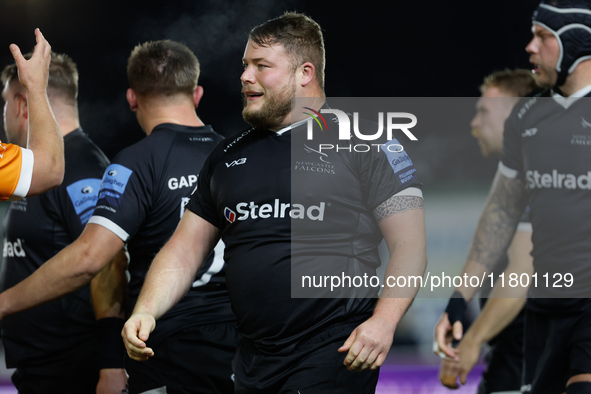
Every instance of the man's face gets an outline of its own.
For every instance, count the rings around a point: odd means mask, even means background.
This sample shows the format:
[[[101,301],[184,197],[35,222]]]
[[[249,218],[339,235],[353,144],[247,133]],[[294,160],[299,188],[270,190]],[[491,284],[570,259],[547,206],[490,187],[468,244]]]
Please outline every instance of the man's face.
[[[26,145],[27,134],[26,133],[28,125],[24,125],[23,119],[18,117],[22,110],[22,105],[26,105],[25,99],[21,91],[22,89],[18,81],[13,80],[6,83],[2,92],[2,97],[4,101],[4,109],[3,113],[4,127],[7,137],[8,142],[25,147]]]
[[[560,50],[558,41],[552,33],[543,27],[534,24],[532,27],[533,37],[525,49],[530,55],[529,61],[534,65],[533,71],[536,76],[538,85],[545,87],[552,87],[556,84],[557,78],[556,66],[559,58]]]
[[[254,42],[248,41],[243,58],[244,71],[241,77],[244,106],[242,114],[245,121],[253,126],[275,130],[290,124],[291,100],[296,95],[295,74],[291,58],[286,54],[282,45],[273,45],[265,47],[257,46]]]
[[[497,156],[501,154],[503,145],[503,136],[504,124],[510,113],[516,100],[515,98],[510,98],[512,95],[501,90],[496,87],[489,87],[483,93],[476,105],[476,114],[471,122],[472,134],[478,141],[482,155],[486,157],[493,156]]]

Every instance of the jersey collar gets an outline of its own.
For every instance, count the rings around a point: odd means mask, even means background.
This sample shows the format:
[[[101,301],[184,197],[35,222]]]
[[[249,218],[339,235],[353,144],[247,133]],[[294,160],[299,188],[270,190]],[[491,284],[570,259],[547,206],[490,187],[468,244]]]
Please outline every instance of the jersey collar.
[[[304,119],[302,120],[297,122],[293,124],[291,124],[283,128],[276,132],[276,135],[281,135],[293,128],[295,128],[303,124],[308,121],[308,119]]]
[[[311,119],[304,119],[302,120],[297,122],[283,128],[276,132],[277,135],[281,135],[293,128],[296,128],[302,125]],[[330,108],[326,102],[326,100],[321,108]]]
[[[552,92],[552,97],[557,103],[561,105],[566,109],[580,98],[588,95],[591,91],[591,85],[589,85],[567,97],[565,97],[553,91]]]
[[[156,132],[161,131],[165,131],[188,132],[193,132],[202,131],[213,132],[213,128],[209,125],[197,126],[190,126],[172,123],[162,123],[156,126],[155,126],[150,135]]]

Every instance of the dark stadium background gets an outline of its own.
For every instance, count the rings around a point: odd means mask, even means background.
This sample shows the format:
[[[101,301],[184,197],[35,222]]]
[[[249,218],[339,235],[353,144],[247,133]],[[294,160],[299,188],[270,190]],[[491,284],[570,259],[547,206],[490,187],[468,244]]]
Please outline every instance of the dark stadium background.
[[[197,54],[202,66],[201,84],[206,91],[198,112],[205,123],[211,123],[220,134],[228,135],[246,127],[241,118],[240,75],[242,71],[241,60],[249,29],[288,10],[303,12],[314,18],[323,28],[327,51],[326,92],[330,97],[477,97],[483,76],[495,70],[530,66],[524,49],[531,36],[530,19],[537,0],[487,2],[427,0],[380,2],[365,2],[274,0],[227,1],[223,0],[128,1],[54,0],[0,0],[0,67],[13,61],[7,46],[14,41],[27,51],[34,46],[33,28],[40,27],[55,51],[67,53],[77,62],[80,74],[79,101],[82,127],[111,158],[120,150],[143,136],[125,100],[126,80],[126,60],[132,48],[141,42],[166,38],[184,42]],[[471,112],[459,114],[459,126],[442,131],[432,130],[416,135],[420,140],[408,150],[425,184],[429,270],[455,274],[459,273],[491,180],[498,161],[481,158],[477,143],[469,134]],[[430,351],[433,328],[447,301],[443,299],[417,299],[397,329],[396,346],[390,353],[388,363],[399,367],[392,372],[393,380],[414,377],[427,388],[421,392],[438,393],[436,371],[438,360]],[[401,370],[399,366],[432,364],[429,370]],[[415,391],[391,389],[388,393],[410,393]],[[0,219],[6,206],[0,203]],[[447,297],[451,291],[444,291],[440,297]]]
[[[289,9],[306,13],[318,21],[324,30],[327,51],[326,94],[335,97],[406,97],[467,97],[479,95],[477,87],[486,73],[507,67],[529,67],[524,48],[531,36],[530,18],[537,1],[455,2],[436,0],[394,1],[378,7],[377,2],[357,2],[347,6],[338,1],[258,0],[237,1],[211,0],[142,1],[0,0],[0,66],[12,60],[7,46],[13,41],[29,51],[34,43],[33,28],[40,27],[55,51],[68,53],[77,63],[80,73],[80,108],[83,128],[109,157],[143,136],[123,97],[127,84],[125,69],[127,56],[136,44],[149,40],[168,38],[184,42],[197,54],[202,66],[201,86],[206,90],[198,114],[224,136],[242,129],[240,87],[241,59],[249,29]],[[489,178],[495,165],[479,159],[477,149],[470,149],[465,160],[476,160],[475,165],[467,166],[462,160],[446,160],[449,166],[465,167],[466,177]],[[450,137],[476,148],[467,127],[451,131]],[[453,172],[448,170],[437,178]]]

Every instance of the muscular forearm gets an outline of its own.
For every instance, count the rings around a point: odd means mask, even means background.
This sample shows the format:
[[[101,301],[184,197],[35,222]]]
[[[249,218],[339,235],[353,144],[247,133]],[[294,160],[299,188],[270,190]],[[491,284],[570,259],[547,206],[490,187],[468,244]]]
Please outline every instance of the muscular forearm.
[[[135,307],[133,313],[146,313],[157,319],[165,313],[177,303],[187,292],[197,271],[198,267],[189,263],[183,256],[180,250],[175,250],[175,243],[168,242],[165,246],[158,254],[154,260],[147,275],[139,297]]]
[[[190,211],[186,211],[174,234],[157,255],[151,265],[134,309],[133,314],[149,314],[156,320],[175,305],[186,293],[190,287],[197,272],[219,239],[218,230],[210,224]]]
[[[424,235],[418,234],[410,235],[408,240],[400,243],[392,249],[391,255],[385,273],[384,286],[381,298],[408,299],[409,304],[416,295],[420,287],[422,278],[426,269],[427,259]],[[396,286],[398,278],[404,278],[407,284],[406,286]]]
[[[392,322],[396,324],[411,304],[419,289],[427,265],[426,240],[424,226],[424,212],[422,206],[422,198],[415,209],[395,215],[379,223],[390,253],[390,258],[385,272],[384,287],[376,308],[374,314],[387,314]],[[397,278],[404,278],[408,286],[396,286]]]
[[[386,279],[381,297],[377,304],[372,317],[357,327],[339,350],[339,352],[348,352],[343,364],[351,370],[377,369],[382,365],[391,346],[395,330],[401,318],[410,305],[418,289],[427,263],[423,205],[423,201],[421,197],[393,196],[375,209],[374,213],[390,252],[390,258],[386,271]],[[414,276],[417,284],[406,287],[397,287],[393,281],[388,287],[388,277],[398,278],[403,277],[408,280]]]
[[[47,95],[45,91],[31,90],[28,94],[29,120],[29,131],[28,148],[32,150],[34,154],[34,164],[32,180],[29,195],[36,195],[52,187],[56,187],[62,182],[64,173],[64,159],[63,136],[49,105]]]
[[[512,322],[522,309],[526,301],[528,287],[516,286],[511,286],[509,280],[512,276],[520,278],[522,274],[531,275],[533,272],[533,259],[531,255],[531,251],[533,247],[531,239],[531,232],[518,231],[515,234],[509,250],[509,263],[504,273],[505,281],[497,281],[490,295],[487,303],[481,313],[467,333],[468,340],[474,341],[481,346],[483,344],[493,338]]]
[[[91,282],[91,292],[94,311],[97,319],[113,317],[125,318],[124,306],[124,302],[127,289],[127,278],[126,273],[128,260],[126,252],[122,249],[109,263]]]
[[[386,270],[384,289],[374,311],[374,316],[378,315],[386,317],[395,327],[406,311],[410,306],[418,290],[418,287],[411,287],[409,279],[413,277],[420,278],[423,276],[427,263],[427,257],[422,248],[409,245],[399,246],[392,254],[390,261]],[[409,287],[388,287],[386,283],[388,277],[401,277],[405,277],[409,283]],[[396,261],[405,262],[404,264],[396,264]],[[417,280],[417,285],[420,285],[420,280]]]
[[[486,272],[492,271],[505,256],[521,215],[525,207],[526,198],[523,180],[508,178],[499,173],[497,173],[484,210],[477,227],[463,272],[470,276],[480,277]],[[466,300],[472,299],[479,288],[471,286],[463,286],[455,289],[462,294]]]
[[[62,182],[64,173],[64,163],[63,140],[62,134],[50,108],[46,91],[49,74],[49,67],[51,60],[51,47],[38,29],[35,29],[36,43],[32,57],[26,61],[17,45],[11,45],[10,49],[18,68],[19,81],[26,90],[27,94],[29,125],[29,140],[28,147],[34,152],[34,163],[32,180],[28,195],[35,195],[57,186]]]
[[[78,240],[62,250],[55,256],[44,264],[30,276],[18,284],[0,294],[0,318],[33,307],[60,297],[88,283],[111,259],[124,244],[118,238],[104,242],[97,241],[93,236],[93,231],[99,227],[112,235],[109,231],[97,225],[88,225]]]
[[[519,313],[525,304],[526,298],[491,298],[488,301],[479,318],[475,321],[466,334],[465,338],[475,341],[480,346],[492,339],[511,323]]]
[[[125,361],[125,349],[121,337],[121,331],[123,327],[125,315],[124,302],[127,289],[127,276],[126,276],[128,260],[126,251],[122,249],[117,254],[100,272],[91,282],[91,293],[94,311],[97,320],[98,364],[101,371],[96,393],[105,393],[120,392],[126,388],[127,377],[124,369]]]

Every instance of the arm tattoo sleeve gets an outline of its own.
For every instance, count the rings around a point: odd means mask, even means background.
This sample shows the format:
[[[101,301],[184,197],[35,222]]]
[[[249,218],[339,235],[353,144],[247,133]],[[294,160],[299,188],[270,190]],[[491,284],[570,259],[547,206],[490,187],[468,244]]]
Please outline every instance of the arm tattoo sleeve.
[[[497,173],[484,210],[479,222],[467,260],[475,261],[481,264],[489,270],[493,269],[506,253],[514,234],[516,227],[526,205],[526,194],[524,181],[518,178],[512,179]]]
[[[378,223],[391,216],[411,210],[419,209],[423,209],[423,198],[412,196],[392,196],[377,207],[375,209],[373,213]]]

